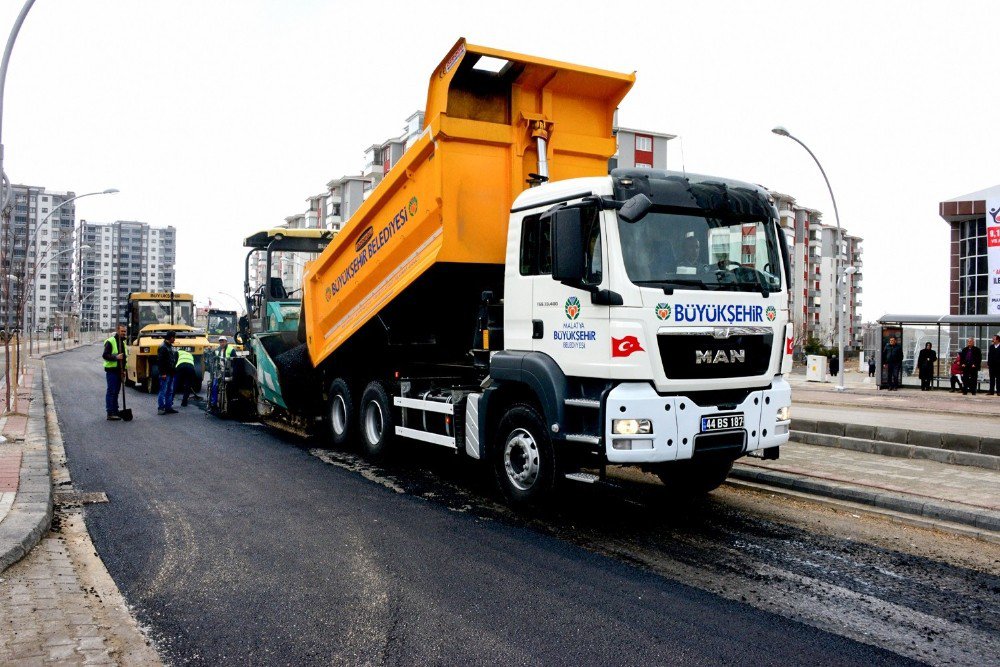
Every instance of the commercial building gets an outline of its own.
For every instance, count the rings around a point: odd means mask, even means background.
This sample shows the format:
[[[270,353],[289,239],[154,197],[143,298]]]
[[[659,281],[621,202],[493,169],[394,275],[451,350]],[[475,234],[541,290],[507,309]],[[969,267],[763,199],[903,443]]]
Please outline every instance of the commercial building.
[[[845,288],[845,349],[851,351],[859,348],[863,340],[859,310],[862,290],[862,239],[832,225],[823,224],[821,211],[799,205],[792,196],[772,191],[782,227],[786,230],[790,247],[792,275],[796,282],[790,295],[790,307],[792,314],[796,352],[800,353],[811,338],[826,347],[836,347],[838,336],[837,323],[836,260],[839,252],[844,261],[844,269],[853,267],[856,272],[846,275]]]
[[[47,191],[43,186],[12,185],[13,205],[9,221],[0,222],[0,263],[3,276],[9,276],[10,298],[3,301],[2,314],[4,326],[21,326],[20,314],[24,314],[26,328],[49,329],[56,323],[61,310],[66,307],[72,287],[72,256],[75,207],[73,203],[61,205],[76,194],[72,192]]]
[[[950,199],[939,203],[939,214],[950,226],[950,293],[949,314],[969,322],[952,328],[951,341],[954,349],[960,349],[968,337],[976,338],[978,346],[985,350],[992,335],[1000,330],[994,323],[1000,314],[1000,184],[992,187]]]
[[[83,220],[76,231],[77,258],[75,276],[76,290],[74,311],[80,314],[82,328],[87,329],[98,327],[102,330],[108,330],[121,320],[129,292],[166,292],[175,289],[176,231],[173,226],[159,227],[136,221],[117,221],[113,223],[96,223]],[[90,246],[91,251],[79,251],[83,246]]]

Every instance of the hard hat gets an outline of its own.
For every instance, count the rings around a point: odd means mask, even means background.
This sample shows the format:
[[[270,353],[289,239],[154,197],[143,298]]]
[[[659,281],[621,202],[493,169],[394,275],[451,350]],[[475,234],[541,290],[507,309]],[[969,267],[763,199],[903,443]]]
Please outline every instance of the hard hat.
[[[228,340],[225,336],[221,336],[218,338],[218,342],[228,342]]]

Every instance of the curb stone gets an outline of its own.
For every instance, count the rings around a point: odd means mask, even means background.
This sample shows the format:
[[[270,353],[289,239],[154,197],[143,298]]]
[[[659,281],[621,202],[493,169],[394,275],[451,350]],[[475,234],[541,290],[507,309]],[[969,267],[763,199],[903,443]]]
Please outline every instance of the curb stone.
[[[49,441],[52,433],[58,433],[54,403],[44,358],[53,354],[58,354],[91,344],[81,343],[63,350],[52,350],[28,359],[28,364],[35,364],[36,378],[31,390],[26,431],[22,442],[14,441],[22,452],[22,460],[19,476],[18,489],[9,512],[0,523],[0,573],[26,556],[50,529],[53,513],[53,502],[49,453]]]
[[[29,410],[28,423],[23,444],[19,446],[23,452],[17,493],[10,511],[0,525],[0,573],[26,556],[48,531],[51,524],[53,508],[48,447],[48,414],[55,409],[43,361],[32,359],[29,363],[38,364],[36,370],[42,382],[34,382],[31,391],[31,401],[34,405],[42,407],[44,414],[39,415],[37,410]]]
[[[955,503],[919,498],[872,488],[850,485],[784,472],[757,469],[738,464],[731,471],[731,478],[857,503],[937,520],[947,521],[990,531],[1000,532],[1000,512],[964,506]]]

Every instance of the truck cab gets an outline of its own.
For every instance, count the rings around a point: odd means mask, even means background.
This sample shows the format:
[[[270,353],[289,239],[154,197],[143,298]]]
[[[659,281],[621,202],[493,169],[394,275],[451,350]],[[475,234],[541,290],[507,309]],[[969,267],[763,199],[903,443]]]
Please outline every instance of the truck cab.
[[[790,390],[781,373],[790,369],[788,346],[788,253],[769,194],[759,186],[723,179],[645,169],[614,171],[608,178],[578,179],[527,190],[515,201],[508,236],[504,313],[505,348],[491,357],[491,378],[524,384],[527,374],[555,379],[541,406],[548,423],[571,431],[553,435],[576,450],[571,458],[603,464],[638,463],[660,471],[658,464],[673,461],[715,461],[716,479],[739,456],[770,450],[788,440]]]

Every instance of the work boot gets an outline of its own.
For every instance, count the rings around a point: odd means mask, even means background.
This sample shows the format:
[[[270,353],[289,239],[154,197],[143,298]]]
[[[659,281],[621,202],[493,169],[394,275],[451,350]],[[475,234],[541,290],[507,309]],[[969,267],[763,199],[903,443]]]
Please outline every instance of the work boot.
[[[121,417],[117,414],[113,414],[113,413],[107,415],[107,420],[112,421],[122,420],[121,419]]]
[[[187,407],[188,403],[188,399],[187,398],[183,398],[181,402],[181,406],[183,407]]]
[[[176,414],[179,412],[178,411],[171,407],[164,410],[165,414]]]
[[[158,409],[157,411],[157,415],[165,415],[166,413],[167,412],[163,409]]]

